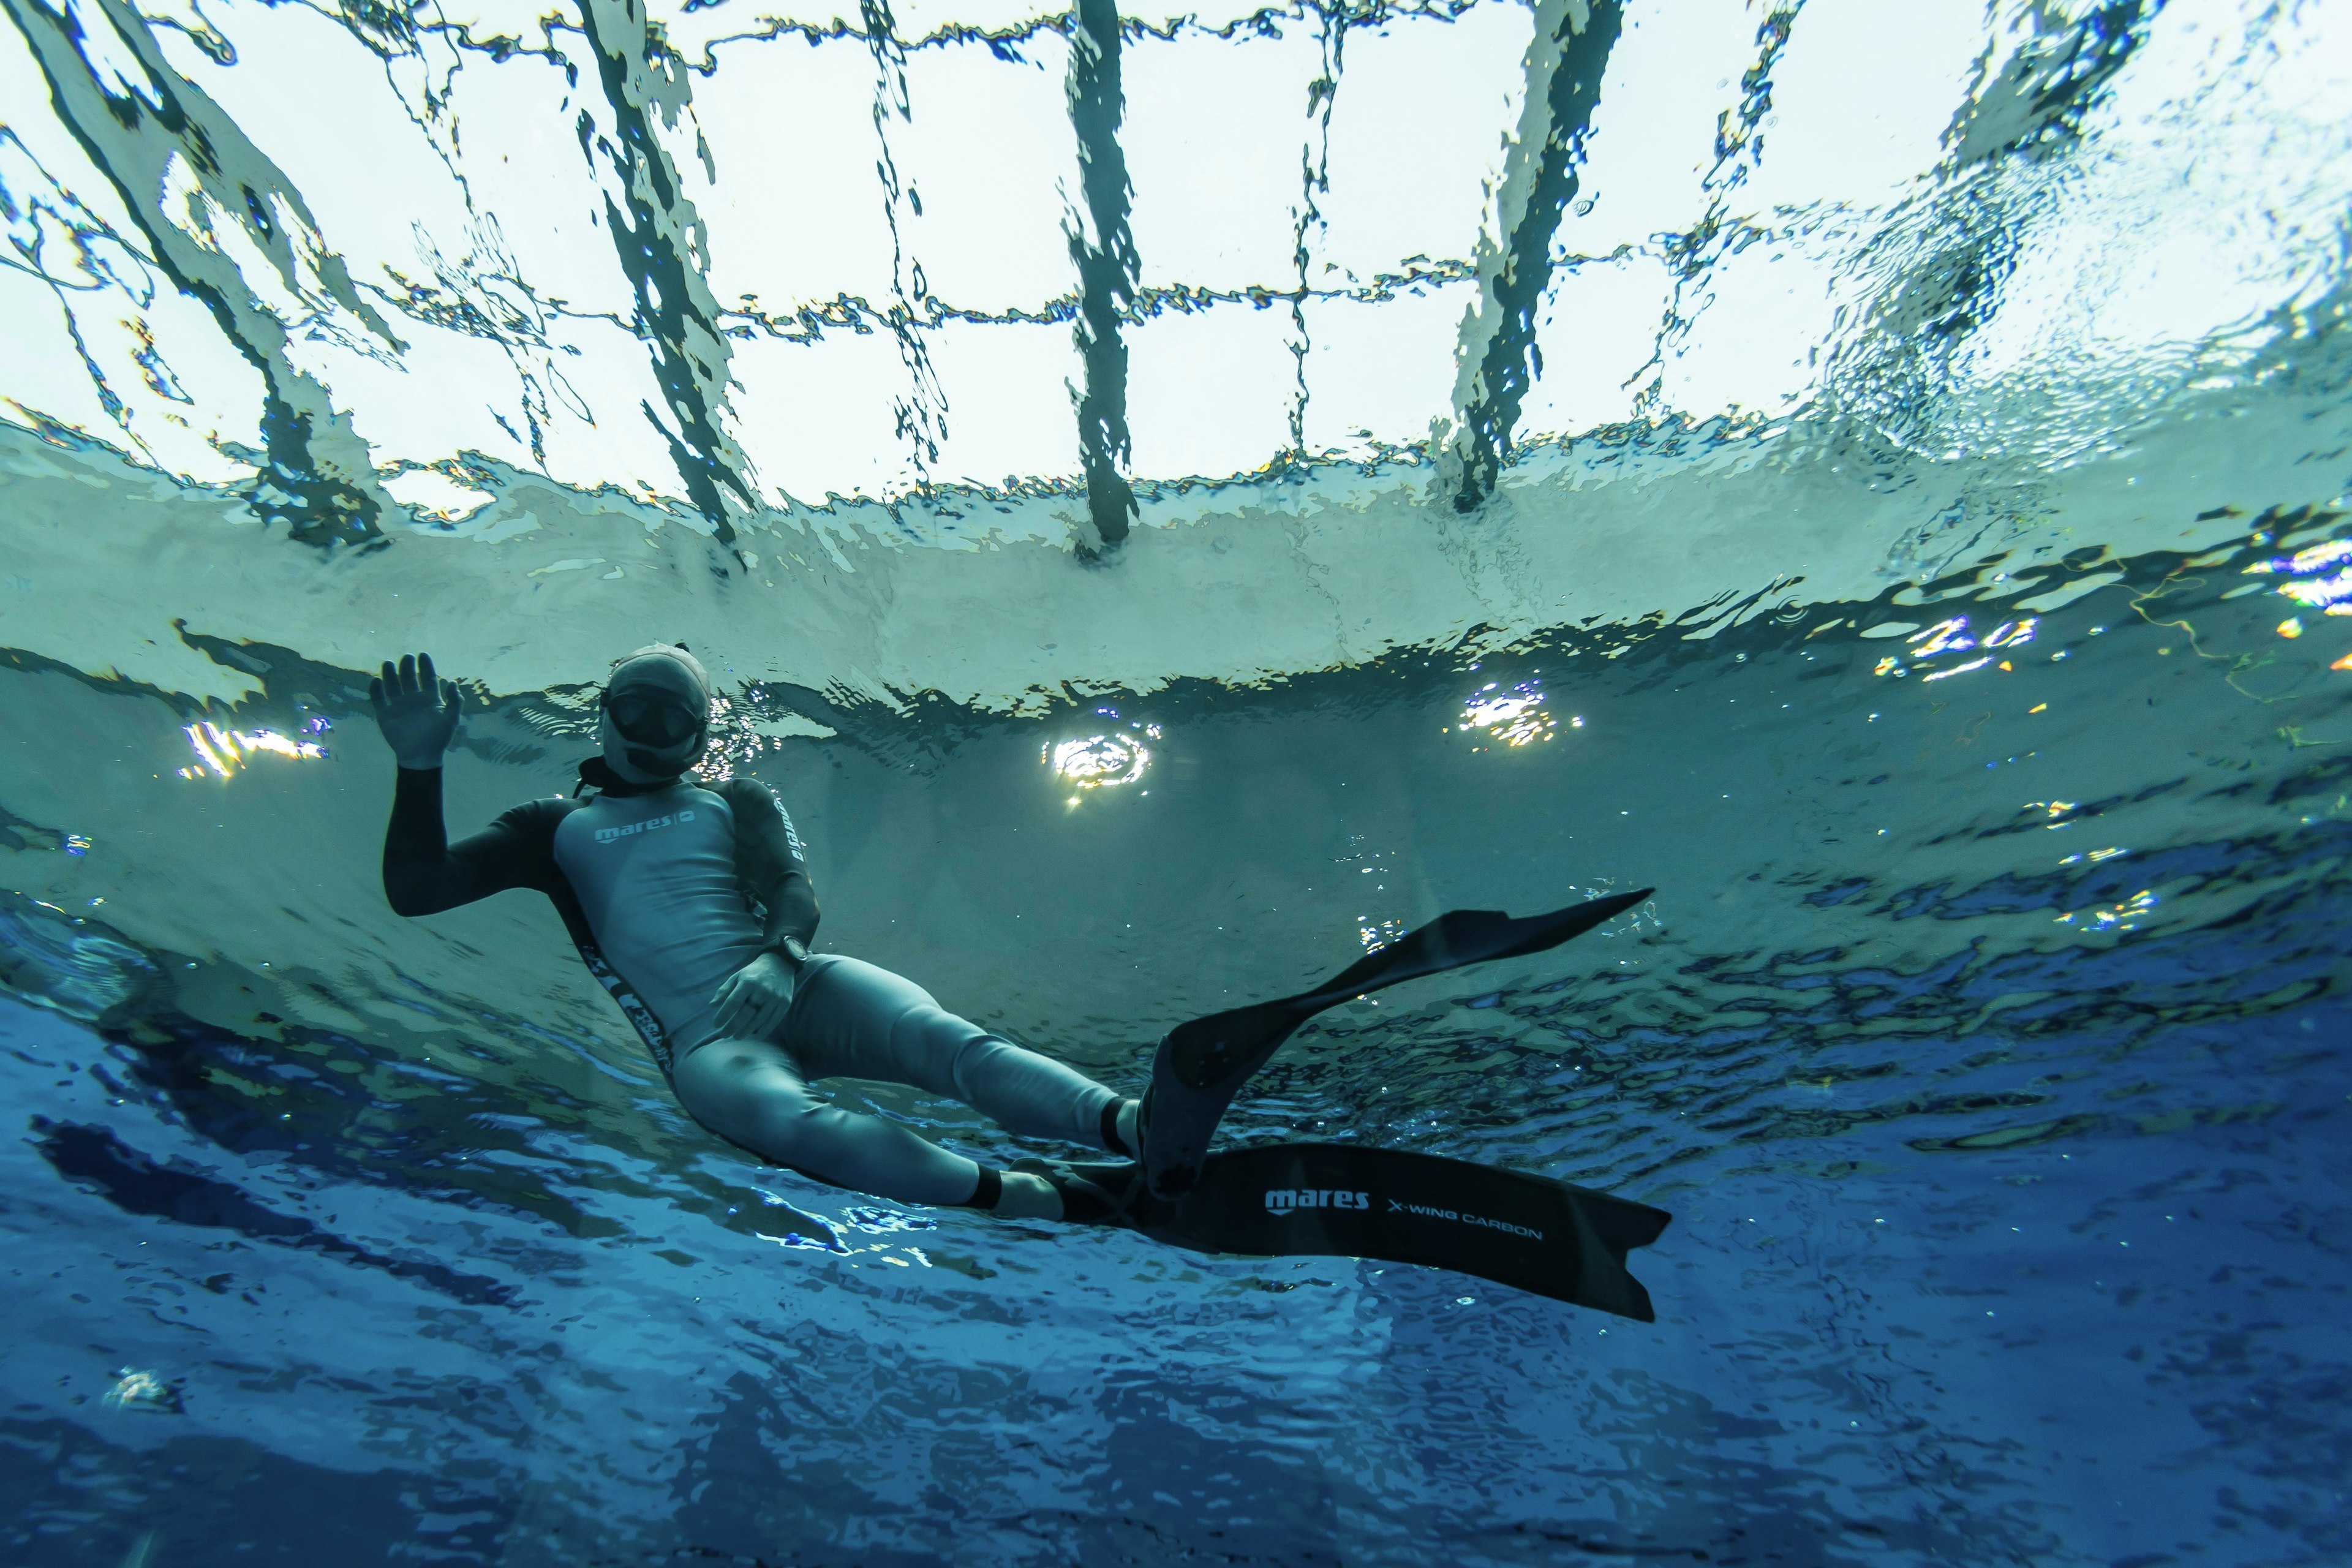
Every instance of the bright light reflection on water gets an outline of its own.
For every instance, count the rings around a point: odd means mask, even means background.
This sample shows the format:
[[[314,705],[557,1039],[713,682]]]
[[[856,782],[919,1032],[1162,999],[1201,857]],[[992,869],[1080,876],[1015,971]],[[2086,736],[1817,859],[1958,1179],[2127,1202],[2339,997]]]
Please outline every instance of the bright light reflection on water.
[[[1490,682],[1465,702],[1459,726],[1465,731],[1481,731],[1514,749],[1550,738],[1558,729],[1557,720],[1545,707],[1546,699],[1539,683],[1530,680],[1504,690],[1499,682]],[[1581,718],[1574,720],[1574,727],[1581,727]]]
[[[1140,783],[1150,763],[1150,751],[1130,735],[1099,734],[1048,745],[1044,758],[1054,773],[1073,787],[1084,791]]]
[[[326,748],[312,740],[290,738],[273,730],[224,730],[209,721],[183,727],[199,763],[175,770],[182,778],[196,779],[210,774],[225,780],[234,775],[256,756],[269,755],[298,762],[324,760],[329,754]],[[329,726],[324,719],[315,719],[303,727],[310,733],[322,733]]]

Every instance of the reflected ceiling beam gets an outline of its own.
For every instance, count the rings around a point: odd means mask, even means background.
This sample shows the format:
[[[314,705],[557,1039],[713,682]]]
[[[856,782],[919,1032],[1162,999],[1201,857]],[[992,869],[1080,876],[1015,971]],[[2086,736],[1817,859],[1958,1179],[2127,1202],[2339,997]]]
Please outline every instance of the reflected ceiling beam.
[[[1737,107],[1719,111],[1712,166],[1700,184],[1709,201],[1698,222],[1685,234],[1662,237],[1674,285],[1648,359],[1625,383],[1643,382],[1632,403],[1637,416],[1657,418],[1665,407],[1664,370],[1670,357],[1679,356],[1707,297],[1702,287],[1712,268],[1727,256],[1759,235],[1749,221],[1729,216],[1728,203],[1759,165],[1764,151],[1763,124],[1773,107],[1773,79],[1804,4],[1804,0],[1777,0],[1758,24],[1753,61],[1739,79],[1741,97]]]
[[[1495,228],[1480,239],[1477,259],[1480,293],[1461,331],[1452,427],[1441,460],[1441,472],[1457,511],[1474,510],[1493,490],[1528,389],[1542,367],[1535,343],[1536,318],[1550,276],[1552,242],[1564,211],[1578,193],[1583,146],[1611,53],[1622,27],[1622,0],[1538,0],[1534,35],[1526,58],[1527,90],[1520,123],[1508,150],[1497,194]]]
[[[289,323],[262,302],[215,236],[215,226],[234,226],[278,275],[271,282],[297,298],[305,310],[381,340],[380,354],[398,354],[407,347],[355,289],[344,260],[330,247],[295,184],[204,91],[168,66],[143,17],[119,0],[95,0],[72,12],[50,9],[37,0],[0,0],[46,78],[58,119],[116,191],[157,265],[182,291],[203,304],[236,351],[260,374],[264,387],[260,454],[231,453],[261,469],[247,495],[257,516],[286,524],[293,539],[318,545],[362,542],[381,537],[377,521],[391,503],[378,487],[369,447],[335,407],[328,387],[289,358]],[[120,48],[85,32],[86,25],[112,32]],[[101,404],[114,398],[100,378]]]
[[[920,263],[913,259],[901,216],[920,217],[922,210],[919,189],[900,174],[890,142],[891,122],[912,123],[912,105],[907,69],[907,46],[897,36],[895,17],[887,0],[861,0],[861,20],[877,74],[871,117],[878,145],[876,169],[885,200],[884,214],[892,247],[891,304],[884,314],[908,377],[906,395],[893,397],[894,431],[908,446],[909,464],[916,475],[918,493],[929,494],[940,442],[948,438],[947,398],[929,357],[924,331],[940,321]]]
[[[1306,416],[1311,395],[1307,369],[1314,344],[1304,306],[1315,292],[1310,280],[1309,232],[1328,242],[1329,224],[1320,206],[1320,198],[1329,194],[1330,125],[1344,65],[1344,52],[1349,19],[1347,13],[1318,8],[1320,69],[1308,87],[1307,114],[1316,130],[1313,150],[1301,148],[1301,198],[1293,214],[1295,289],[1290,300],[1295,385],[1290,412],[1288,461],[1302,465],[1307,461]]]
[[[716,324],[719,310],[707,280],[706,231],[654,129],[654,113],[673,131],[690,104],[690,89],[684,66],[648,24],[641,0],[583,0],[580,17],[614,123],[611,138],[595,136],[592,115],[582,110],[576,130],[583,154],[591,155],[592,138],[611,163],[625,195],[626,213],[605,196],[605,216],[620,264],[633,289],[635,331],[651,347],[656,381],[677,426],[674,432],[646,402],[640,408],[664,439],[691,502],[713,526],[722,545],[734,542],[730,497],[746,512],[759,506],[748,477],[751,466],[728,432],[730,344]]]
[[[1082,542],[1082,554],[1112,551],[1126,539],[1137,509],[1128,474],[1131,462],[1131,439],[1127,416],[1128,353],[1122,338],[1122,316],[1135,299],[1139,264],[1129,225],[1131,188],[1118,136],[1123,115],[1119,24],[1116,0],[1076,0],[1066,98],[1078,145],[1085,212],[1067,226],[1068,247],[1081,282],[1075,333],[1086,384],[1076,395],[1079,444],[1094,540]]]
[[[2053,209],[2046,198],[2020,196],[2008,171],[2075,154],[2087,121],[2155,24],[2164,0],[2111,0],[2074,16],[2040,4],[2022,9],[2019,25],[1996,35],[1978,62],[1976,77],[1943,138],[1947,154],[1926,199],[1896,205],[1871,249],[1905,259],[1857,314],[1858,329],[1832,340],[1820,379],[1834,405],[1883,439],[1926,450],[1952,444],[1949,393],[1969,347],[2002,310],[2019,264]]]
[[[1989,48],[1979,65],[1979,78],[1945,137],[1953,167],[1963,168],[2001,154],[2029,153],[2039,157],[2073,149],[2090,113],[2147,35],[2167,0],[2110,0],[2071,18],[2048,6],[2034,6],[2022,13],[2028,29],[1992,75],[1997,48]]]

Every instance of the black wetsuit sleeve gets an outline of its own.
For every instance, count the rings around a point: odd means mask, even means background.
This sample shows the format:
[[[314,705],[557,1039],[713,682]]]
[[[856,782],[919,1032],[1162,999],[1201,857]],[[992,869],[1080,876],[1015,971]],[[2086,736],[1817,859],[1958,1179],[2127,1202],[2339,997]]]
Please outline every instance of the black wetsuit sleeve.
[[[763,946],[778,952],[788,937],[806,943],[813,940],[821,915],[801,843],[780,801],[767,785],[753,779],[727,780],[716,788],[731,806],[735,826],[737,870],[745,897],[764,910]]]
[[[400,769],[383,849],[383,881],[390,906],[401,916],[426,915],[455,908],[509,889],[523,888],[553,893],[563,886],[553,858],[554,829],[572,803],[556,799],[531,802],[503,814],[488,829],[450,844],[442,812],[442,771]]]

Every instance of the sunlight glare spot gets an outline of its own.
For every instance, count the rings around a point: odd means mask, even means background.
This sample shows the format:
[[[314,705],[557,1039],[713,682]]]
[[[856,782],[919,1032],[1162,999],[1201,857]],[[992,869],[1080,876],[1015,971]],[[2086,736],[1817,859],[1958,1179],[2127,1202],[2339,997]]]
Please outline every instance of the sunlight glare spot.
[[[1969,623],[1967,616],[1953,617],[1914,635],[1906,641],[1916,645],[1912,652],[1915,658],[1926,658],[1942,651],[1959,651],[1973,647],[1975,643],[1964,635]]]
[[[1521,747],[1539,739],[1549,739],[1558,730],[1557,721],[1544,709],[1545,696],[1538,683],[1530,680],[1496,696],[1499,683],[1490,683],[1465,701],[1460,727],[1465,730],[1484,730],[1510,747]],[[1571,727],[1582,727],[1580,717]]]
[[[2328,577],[2291,581],[2279,585],[2277,592],[2299,604],[2311,607],[2331,606],[2352,597],[2352,568]]]
[[[2143,889],[2123,902],[2111,908],[2093,910],[2077,923],[2077,911],[2070,911],[2056,918],[2053,923],[2071,924],[2083,932],[2131,931],[2136,928],[2140,919],[2151,912],[2161,900],[2151,889]]]
[[[2038,617],[2028,617],[2021,622],[2004,623],[1984,637],[1982,646],[1988,648],[2017,646],[2032,640],[2038,623]]]
[[[1147,748],[1128,736],[1099,734],[1082,740],[1066,741],[1048,747],[1044,758],[1055,774],[1080,791],[1132,784],[1144,777],[1151,755]]]
[[[329,754],[325,748],[312,741],[291,739],[270,730],[249,731],[222,730],[209,721],[183,728],[202,764],[175,770],[184,778],[202,778],[206,769],[224,780],[233,776],[252,755],[266,752],[296,761],[324,760]]]

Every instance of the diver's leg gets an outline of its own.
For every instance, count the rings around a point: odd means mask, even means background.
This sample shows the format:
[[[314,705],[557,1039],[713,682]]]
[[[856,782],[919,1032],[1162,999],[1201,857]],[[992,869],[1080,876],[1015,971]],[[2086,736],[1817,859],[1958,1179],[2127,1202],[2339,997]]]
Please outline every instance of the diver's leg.
[[[813,970],[786,1025],[786,1038],[811,1077],[848,1076],[901,1083],[969,1104],[1019,1136],[1055,1138],[1129,1154],[1136,1147],[1135,1104],[1066,1065],[1021,1047],[940,1008],[923,988],[887,970],[855,959],[833,958]]]
[[[956,1096],[1017,1134],[1061,1139],[1132,1157],[1139,1147],[1135,1121],[1139,1101],[1124,1098],[1065,1065],[1023,1047],[935,1007],[929,1016],[910,1015],[899,1026],[919,1037],[914,1047],[930,1064],[945,1063]]]
[[[696,1048],[676,1065],[673,1082],[679,1101],[698,1122],[717,1134],[778,1163],[831,1184],[897,1201],[939,1206],[971,1205],[986,1182],[982,1167],[882,1118],[829,1107],[810,1094],[799,1066],[784,1048],[763,1039],[723,1038]]]

